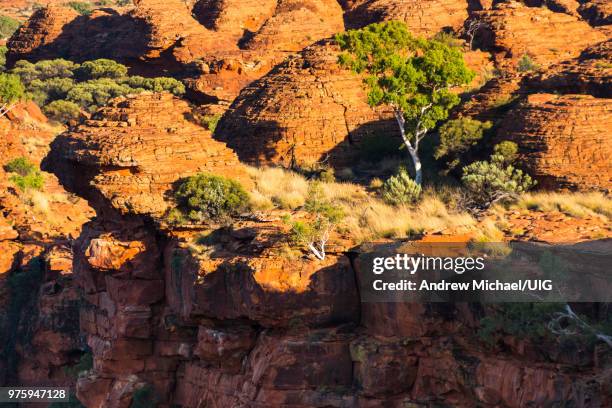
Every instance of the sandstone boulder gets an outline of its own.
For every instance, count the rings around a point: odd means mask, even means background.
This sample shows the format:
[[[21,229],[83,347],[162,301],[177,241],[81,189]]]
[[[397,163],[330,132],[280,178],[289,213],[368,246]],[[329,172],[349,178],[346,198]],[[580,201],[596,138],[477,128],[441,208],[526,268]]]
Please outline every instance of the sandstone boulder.
[[[526,101],[510,112],[498,132],[498,137],[515,141],[520,147],[521,154],[520,161],[540,182],[542,188],[565,188],[575,190],[590,190],[594,189],[609,190],[612,186],[612,142],[609,130],[612,125],[612,100],[583,95],[568,95],[558,96],[547,94],[535,94],[529,96]]]
[[[394,131],[389,113],[374,110],[368,106],[366,94],[361,78],[337,65],[338,49],[332,42],[324,42],[305,49],[300,55],[290,58],[264,77],[244,89],[219,124],[216,136],[237,152],[241,160],[252,163],[289,165],[297,163],[312,162],[329,159],[333,162],[347,161],[352,145],[357,145],[367,135]]]

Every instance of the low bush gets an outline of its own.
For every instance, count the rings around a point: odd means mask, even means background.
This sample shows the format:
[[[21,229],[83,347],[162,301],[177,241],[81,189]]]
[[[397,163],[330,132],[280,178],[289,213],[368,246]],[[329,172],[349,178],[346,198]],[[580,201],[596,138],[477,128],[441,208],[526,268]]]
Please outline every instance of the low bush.
[[[318,183],[312,183],[309,189],[309,195],[303,208],[314,217],[310,220],[291,222],[290,218],[285,218],[285,222],[290,222],[291,226],[291,230],[290,237],[294,244],[306,246],[317,259],[324,260],[326,255],[326,246],[331,234],[335,229],[337,225],[344,217],[344,211],[338,206],[334,205],[327,200],[320,184]]]
[[[400,168],[397,174],[386,180],[382,188],[382,196],[385,202],[392,205],[396,205],[411,204],[417,201],[420,196],[422,191],[421,186],[411,179],[406,169],[404,168]]]
[[[464,167],[463,170],[462,182],[466,188],[470,191],[475,202],[486,207],[499,200],[512,197],[529,190],[535,186],[536,182],[527,174],[511,165],[507,165],[505,156],[493,154],[490,161],[479,161]]]
[[[98,60],[87,61],[80,65],[75,71],[75,75],[83,80],[87,80],[103,78],[121,78],[127,76],[128,71],[127,67],[113,60],[107,59],[96,59]]]
[[[60,122],[68,122],[71,120],[77,120],[79,117],[81,112],[80,107],[76,104],[70,101],[62,100],[57,100],[52,102],[45,106],[43,110],[46,115],[50,118],[56,120]]]
[[[516,143],[509,141],[504,141],[494,146],[494,156],[500,156],[501,160],[506,164],[511,164],[515,162],[518,154],[518,146]]]
[[[166,77],[148,78],[137,76],[129,76],[127,67],[115,61],[107,59],[98,59],[78,64],[62,59],[54,59],[31,63],[27,61],[18,61],[10,73],[17,76],[25,86],[28,96],[58,120],[67,121],[76,117],[75,103],[82,110],[92,113],[100,107],[106,105],[110,99],[146,91],[159,92],[167,91],[177,95],[182,95],[185,91],[185,86],[179,81],[173,78]],[[52,104],[56,101],[63,101],[46,109],[46,105]]]
[[[5,172],[16,173],[9,177],[9,180],[15,184],[21,191],[25,191],[29,189],[41,190],[44,184],[44,179],[39,169],[25,157],[20,157],[11,161],[4,166]]]
[[[179,185],[175,193],[175,197],[177,201],[179,210],[186,216],[188,220],[199,222],[211,219],[218,220],[237,215],[241,212],[247,210],[249,206],[249,196],[239,182],[219,176],[201,173],[184,179]]]
[[[8,49],[5,45],[1,45],[3,46],[0,46],[0,72],[2,72],[5,70],[6,60],[6,55],[8,51]]]
[[[521,58],[518,63],[517,68],[519,72],[529,72],[536,71],[540,68],[539,67],[532,59],[529,55],[525,54],[521,57]]]
[[[81,1],[71,1],[66,3],[66,5],[78,12],[79,14],[84,15],[90,15],[93,10],[93,8],[91,4],[87,2]]]
[[[19,28],[20,24],[19,21],[8,16],[0,15],[0,39],[5,39],[11,37],[15,31]]]

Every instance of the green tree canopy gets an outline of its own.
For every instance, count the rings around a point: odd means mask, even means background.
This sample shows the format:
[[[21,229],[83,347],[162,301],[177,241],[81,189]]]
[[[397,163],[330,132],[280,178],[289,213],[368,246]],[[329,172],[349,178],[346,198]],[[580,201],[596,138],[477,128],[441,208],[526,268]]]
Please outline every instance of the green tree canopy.
[[[17,75],[7,74],[0,74],[0,117],[4,116],[7,113],[14,107],[17,102],[25,97],[25,88]]]
[[[99,59],[85,62],[76,70],[76,73],[81,79],[86,80],[104,78],[121,78],[126,76],[128,71],[127,67],[115,61],[108,59]]]
[[[460,97],[450,89],[468,83],[474,78],[474,73],[466,66],[460,49],[434,39],[428,40],[412,36],[403,22],[392,21],[370,25],[362,29],[349,31],[336,35],[336,40],[343,52],[339,58],[339,64],[357,73],[365,75],[365,82],[369,90],[368,101],[371,106],[387,105],[393,109],[404,142],[411,156],[414,166],[416,181],[420,185],[422,178],[422,170],[418,154],[419,142],[439,121],[447,118],[449,110],[460,102]]]
[[[14,32],[18,29],[20,25],[19,21],[8,16],[0,15],[0,38],[7,38],[11,37]]]
[[[481,141],[486,131],[492,128],[492,122],[483,122],[467,117],[460,117],[460,118],[448,121],[439,128],[440,143],[436,149],[434,155],[435,160],[444,157],[447,159],[447,166],[450,171],[455,168],[461,163],[461,157],[476,144]]]

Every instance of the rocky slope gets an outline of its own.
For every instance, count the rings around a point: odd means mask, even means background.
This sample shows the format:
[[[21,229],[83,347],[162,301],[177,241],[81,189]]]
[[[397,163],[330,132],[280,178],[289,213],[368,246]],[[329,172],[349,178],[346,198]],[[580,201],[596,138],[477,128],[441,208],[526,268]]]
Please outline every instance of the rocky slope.
[[[468,1],[462,0],[428,0],[424,1],[412,0],[360,0],[353,3],[352,7],[347,11],[345,19],[348,28],[359,28],[375,22],[394,20],[404,21],[414,34],[431,37],[443,29],[449,28],[459,32],[468,16]]]
[[[65,167],[61,174],[67,177],[61,180],[74,191],[89,191],[92,185],[95,189],[89,199],[96,208],[100,208],[95,197],[98,193],[112,204],[113,208],[123,213],[132,211],[158,217],[164,214],[167,207],[165,196],[177,180],[199,172],[222,173],[244,182],[247,177],[235,153],[211,137],[211,132],[196,123],[197,119],[188,103],[169,94],[143,94],[115,100],[106,107],[102,108],[90,119],[58,137],[53,143],[54,150],[59,156],[51,155],[48,160],[50,167]]]
[[[295,407],[400,406],[410,403],[442,403],[458,406],[520,406],[568,400],[578,405],[607,404],[610,398],[593,355],[587,355],[578,370],[572,358],[552,345],[535,346],[516,338],[506,338],[499,349],[485,350],[473,334],[483,310],[465,305],[449,306],[359,303],[356,275],[364,266],[361,257],[372,248],[353,249],[350,240],[335,240],[324,262],[309,257],[282,255],[282,238],[287,227],[279,221],[281,213],[270,212],[265,219],[242,219],[221,230],[204,224],[186,229],[169,229],[153,223],[146,210],[133,205],[121,215],[108,192],[104,192],[95,205],[101,216],[86,225],[75,245],[74,270],[87,305],[81,308],[81,329],[93,354],[94,368],[78,380],[77,396],[88,407],[128,407],[134,397],[150,391],[162,406],[198,407],[207,405],[261,407],[278,406]],[[74,166],[71,176],[87,177],[93,163],[106,155],[93,141],[76,155],[69,153]],[[52,147],[60,152],[84,139],[84,132],[73,131],[62,136],[67,140]],[[110,145],[123,146],[124,136],[117,132],[108,132],[105,141]],[[157,160],[157,169],[172,165],[172,156]],[[107,170],[98,161],[94,170],[103,173]],[[115,185],[101,185],[105,189],[119,188]]]

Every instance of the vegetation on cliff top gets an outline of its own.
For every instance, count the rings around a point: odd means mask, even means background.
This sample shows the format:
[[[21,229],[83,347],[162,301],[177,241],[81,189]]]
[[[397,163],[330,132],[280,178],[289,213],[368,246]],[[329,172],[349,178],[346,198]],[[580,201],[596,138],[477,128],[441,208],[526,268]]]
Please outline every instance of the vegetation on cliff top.
[[[185,92],[185,87],[181,82],[173,78],[167,77],[146,78],[139,76],[129,76],[127,67],[112,60],[104,59],[89,61],[79,64],[62,59],[40,61],[33,63],[23,60],[17,62],[10,73],[17,76],[25,86],[28,96],[42,108],[49,117],[62,122],[78,118],[82,111],[91,113],[107,103],[112,98],[148,91],[158,92],[167,91],[179,96]]]
[[[235,216],[248,209],[249,205],[249,196],[240,183],[234,180],[211,174],[201,173],[179,181],[174,196],[178,205],[170,214],[169,219],[170,223],[199,222],[204,222],[208,220],[219,221]]]

